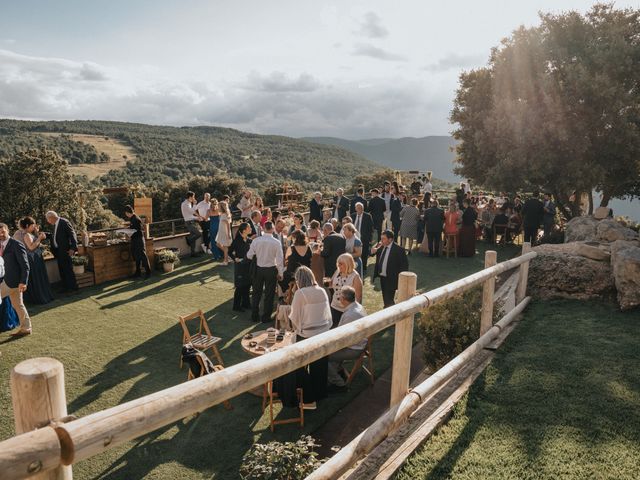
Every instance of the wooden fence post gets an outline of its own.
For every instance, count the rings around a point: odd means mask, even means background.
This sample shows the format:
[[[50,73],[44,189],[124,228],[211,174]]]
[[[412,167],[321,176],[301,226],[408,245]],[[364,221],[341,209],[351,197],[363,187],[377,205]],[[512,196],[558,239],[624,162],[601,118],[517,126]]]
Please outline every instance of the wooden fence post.
[[[390,406],[392,407],[400,402],[407,393],[409,389],[410,373],[412,350],[412,341],[414,322],[414,316],[412,315],[397,322],[395,326],[394,345]],[[399,276],[398,293],[399,301],[407,300],[415,295],[417,286],[417,274],[410,272],[401,272]]]
[[[492,328],[492,324],[494,304],[495,276],[492,276],[485,281],[483,285],[483,291],[481,315],[480,330],[480,336],[484,335],[488,330]],[[497,252],[492,250],[485,251],[485,263],[484,267],[487,268],[491,267],[497,264]]]
[[[520,303],[526,296],[527,285],[528,279],[529,261],[528,261],[520,265],[519,270],[519,277],[518,284],[516,290],[516,304]],[[532,250],[530,242],[524,242],[522,246],[522,255],[524,255]]]
[[[64,369],[62,363],[52,358],[43,357],[26,360],[15,366],[11,372],[11,387],[16,433],[19,434],[29,432],[35,429],[44,427],[53,421],[58,421],[67,416],[67,410],[64,379]],[[72,466],[62,466],[55,469],[38,474],[29,478],[53,480],[72,480]],[[37,472],[43,465],[33,465],[33,471]]]

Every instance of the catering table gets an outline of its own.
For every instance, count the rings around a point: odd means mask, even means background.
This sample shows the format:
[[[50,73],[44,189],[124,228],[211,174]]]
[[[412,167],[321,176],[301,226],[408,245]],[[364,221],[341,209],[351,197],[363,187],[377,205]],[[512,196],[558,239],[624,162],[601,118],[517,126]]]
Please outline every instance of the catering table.
[[[278,342],[271,346],[267,344],[267,330],[259,330],[251,333],[252,337],[250,338],[243,337],[241,340],[241,345],[244,351],[252,356],[257,357],[295,343],[296,336],[294,332],[286,331],[282,341]],[[263,387],[257,387],[247,392],[260,397],[263,397]],[[252,342],[256,342],[256,345],[252,347]]]

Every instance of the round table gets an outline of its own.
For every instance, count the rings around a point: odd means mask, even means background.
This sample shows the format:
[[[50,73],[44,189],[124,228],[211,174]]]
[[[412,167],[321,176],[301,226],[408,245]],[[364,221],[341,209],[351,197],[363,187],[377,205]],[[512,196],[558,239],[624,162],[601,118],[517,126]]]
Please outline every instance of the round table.
[[[251,332],[253,338],[246,338],[243,336],[241,340],[241,345],[244,351],[253,356],[260,356],[265,354],[295,343],[296,336],[294,332],[287,331],[282,341],[277,341],[274,345],[270,346],[267,343],[267,331],[264,330]],[[247,392],[259,397],[263,397],[263,387],[257,387]],[[257,346],[251,347],[249,344],[255,341]]]

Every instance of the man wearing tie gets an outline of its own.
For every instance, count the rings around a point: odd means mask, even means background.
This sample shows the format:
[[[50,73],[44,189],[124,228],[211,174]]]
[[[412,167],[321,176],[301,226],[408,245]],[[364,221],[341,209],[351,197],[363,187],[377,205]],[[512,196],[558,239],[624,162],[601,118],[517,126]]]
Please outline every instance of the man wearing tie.
[[[364,187],[359,186],[357,190],[356,195],[352,198],[351,202],[350,211],[351,216],[353,217],[356,211],[356,207],[357,203],[361,203],[366,211],[367,207],[367,202],[364,197]]]
[[[251,213],[250,217],[250,221],[251,233],[249,238],[254,239],[261,236],[263,232],[260,223],[262,216],[261,212],[258,210],[256,210]]]
[[[71,258],[75,255],[78,249],[77,241],[77,237],[73,227],[67,219],[59,217],[57,213],[53,211],[48,211],[45,216],[48,223],[54,227],[53,234],[46,235],[50,239],[51,249],[53,254],[56,258],[60,275],[63,285],[63,291],[74,291],[78,289],[76,279],[73,270]]]
[[[336,192],[336,197],[334,197],[334,204],[332,218],[336,218],[340,223],[349,210],[349,202],[343,195],[343,188],[338,188]]]
[[[372,217],[374,230],[376,230],[377,234],[377,241],[380,242],[381,240],[382,226],[384,218],[385,207],[385,202],[379,195],[379,190],[375,188],[371,190],[371,199],[368,204],[368,211]]]
[[[8,226],[4,223],[0,223],[0,254],[4,263],[4,277],[0,287],[1,296],[9,296],[11,303],[17,314],[20,322],[20,330],[12,335],[13,336],[23,336],[32,334],[31,321],[23,301],[23,292],[26,291],[29,275],[29,266],[27,254],[25,246],[21,243],[11,238],[9,234]]]
[[[365,206],[359,202],[355,206],[354,221],[354,225],[360,237],[362,244],[362,252],[361,256],[363,268],[363,272],[366,272],[368,256],[370,255],[370,246],[373,234],[373,220],[371,215],[365,212]]]
[[[398,278],[400,273],[404,271],[408,271],[408,259],[405,250],[394,242],[395,236],[393,232],[389,230],[384,230],[381,241],[372,249],[372,253],[376,255],[376,264],[373,278],[380,277],[380,284],[383,297],[384,309],[395,304],[395,293],[398,287]]]
[[[264,228],[264,234],[253,240],[246,256],[247,259],[252,260],[255,255],[256,261],[256,269],[253,281],[252,314],[252,321],[259,322],[261,318],[263,323],[270,322],[272,313],[277,281],[283,279],[284,267],[282,244],[273,236],[274,230],[272,221],[266,221]],[[264,301],[262,318],[260,316],[260,301],[264,292],[265,297]]]
[[[285,234],[284,232],[286,227],[286,222],[282,219],[278,219],[275,223],[275,230],[273,234],[274,238],[275,238],[282,244],[283,252],[287,249]]]

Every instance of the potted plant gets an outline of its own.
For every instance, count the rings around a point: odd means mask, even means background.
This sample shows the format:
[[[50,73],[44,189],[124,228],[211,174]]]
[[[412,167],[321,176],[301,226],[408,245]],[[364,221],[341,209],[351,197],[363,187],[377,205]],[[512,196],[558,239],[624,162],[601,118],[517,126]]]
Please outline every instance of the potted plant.
[[[173,251],[168,249],[164,249],[157,253],[157,261],[162,267],[165,272],[172,272],[176,263],[179,261],[178,255]]]
[[[88,257],[81,255],[76,255],[72,257],[72,266],[74,274],[78,275],[85,273],[85,267],[88,265],[89,261]]]

